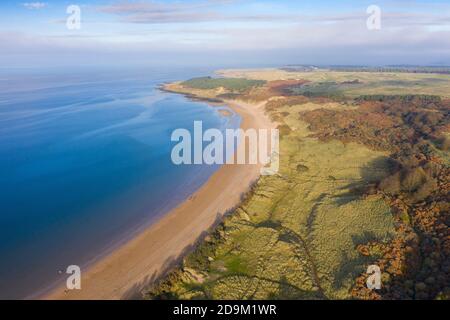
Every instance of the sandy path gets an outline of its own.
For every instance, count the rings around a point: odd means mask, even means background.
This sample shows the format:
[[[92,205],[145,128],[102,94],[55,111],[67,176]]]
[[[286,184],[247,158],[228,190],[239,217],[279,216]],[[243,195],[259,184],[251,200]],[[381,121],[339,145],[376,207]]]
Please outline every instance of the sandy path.
[[[139,298],[141,290],[150,284],[163,272],[169,268],[192,247],[201,235],[206,231],[228,210],[234,207],[239,203],[241,195],[246,192],[251,184],[259,177],[260,165],[224,165],[190,198],[134,238],[99,261],[82,274],[82,290],[77,290],[65,292],[64,288],[59,288],[42,298],[47,299],[122,299]],[[242,117],[242,129],[249,129],[272,128],[273,125],[263,111],[263,103],[256,105],[232,102],[229,106]]]

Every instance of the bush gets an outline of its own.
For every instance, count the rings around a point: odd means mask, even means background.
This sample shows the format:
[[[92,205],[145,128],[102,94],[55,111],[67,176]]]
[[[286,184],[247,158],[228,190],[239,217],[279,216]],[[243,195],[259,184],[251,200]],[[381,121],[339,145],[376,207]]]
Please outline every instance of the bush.
[[[384,192],[392,195],[396,195],[400,193],[401,192],[401,188],[400,173],[395,174],[387,177],[380,182],[379,188]]]
[[[450,138],[447,136],[441,136],[437,141],[437,146],[440,150],[445,151],[449,151],[450,149]]]
[[[402,174],[401,175],[401,187],[402,191],[410,192],[414,192],[418,190],[428,179],[429,178],[425,172],[422,168],[418,167],[419,168],[409,169],[403,170]]]

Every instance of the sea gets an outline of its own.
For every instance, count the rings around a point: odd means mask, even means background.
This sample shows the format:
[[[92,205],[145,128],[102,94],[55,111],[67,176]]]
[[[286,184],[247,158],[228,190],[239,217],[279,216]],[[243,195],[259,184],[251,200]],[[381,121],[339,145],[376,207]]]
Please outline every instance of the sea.
[[[171,141],[171,133],[178,128],[193,130],[194,121],[203,121],[203,129],[216,128],[222,130],[239,127],[241,120],[237,114],[226,116],[217,108],[202,102],[190,100],[181,95],[164,92],[158,88],[163,83],[213,74],[211,69],[191,68],[164,68],[149,67],[126,69],[117,68],[27,69],[0,68],[0,299],[18,299],[35,298],[63,281],[68,265],[80,266],[82,270],[110,252],[156,221],[199,189],[219,167],[204,165],[173,165],[170,153],[176,142]]]

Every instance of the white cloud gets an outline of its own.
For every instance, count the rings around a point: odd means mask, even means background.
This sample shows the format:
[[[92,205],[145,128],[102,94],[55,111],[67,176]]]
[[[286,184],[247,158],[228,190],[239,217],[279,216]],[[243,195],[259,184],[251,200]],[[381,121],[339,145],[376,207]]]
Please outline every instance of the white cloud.
[[[39,2],[32,2],[28,3],[23,3],[22,5],[26,8],[32,10],[38,10],[47,7],[48,4],[47,3]]]

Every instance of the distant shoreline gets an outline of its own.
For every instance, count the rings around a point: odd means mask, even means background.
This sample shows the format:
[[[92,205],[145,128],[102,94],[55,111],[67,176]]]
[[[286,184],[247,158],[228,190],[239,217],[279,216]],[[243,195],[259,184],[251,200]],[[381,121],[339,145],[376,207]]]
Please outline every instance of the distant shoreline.
[[[82,275],[82,290],[66,292],[64,287],[60,287],[43,296],[42,299],[76,299],[80,300],[101,299],[125,299],[140,298],[140,291],[157,280],[173,267],[183,258],[208,231],[212,227],[220,221],[223,215],[240,203],[241,197],[259,177],[260,165],[223,165],[201,188],[185,201],[131,239],[89,267]],[[227,105],[242,118],[241,129],[255,128],[253,129],[273,128],[273,124],[265,114],[263,107],[264,103],[257,105],[241,102],[221,101],[200,97],[194,94],[172,90],[166,84],[159,89],[172,93],[182,94],[191,99],[203,101],[211,104],[222,103]]]

